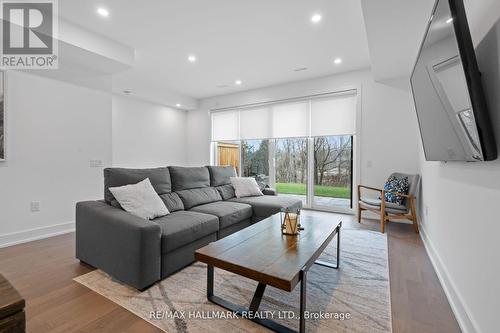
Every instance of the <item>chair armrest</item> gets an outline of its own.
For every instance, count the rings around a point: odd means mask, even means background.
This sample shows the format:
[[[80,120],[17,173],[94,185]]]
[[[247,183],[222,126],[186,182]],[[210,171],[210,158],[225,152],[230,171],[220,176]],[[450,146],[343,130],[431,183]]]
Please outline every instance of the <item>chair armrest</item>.
[[[361,189],[364,189],[379,192],[382,196],[383,190],[372,187],[362,185],[358,185],[357,189],[358,199],[359,201],[361,198]]]
[[[403,194],[398,192],[385,190],[382,190],[383,195],[385,196],[385,193],[391,193],[397,196],[400,196],[411,200],[415,199],[415,196],[407,194]]]
[[[265,195],[276,196],[277,194],[277,190],[273,188],[271,188],[267,187],[269,188],[264,188],[262,191],[263,194]]]
[[[384,190],[376,188],[362,185],[358,185],[358,190],[363,189],[371,190],[374,191],[381,192]]]
[[[161,265],[161,228],[157,223],[145,220],[120,209],[103,202],[94,201],[78,202],[76,208],[76,257],[85,262],[104,271],[114,277],[138,289],[142,289],[152,284],[160,279]]]

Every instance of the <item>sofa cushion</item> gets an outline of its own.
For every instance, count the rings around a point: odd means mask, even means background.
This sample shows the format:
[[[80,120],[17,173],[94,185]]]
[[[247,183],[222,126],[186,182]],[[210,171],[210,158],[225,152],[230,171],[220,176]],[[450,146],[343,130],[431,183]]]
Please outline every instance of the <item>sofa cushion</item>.
[[[107,203],[111,203],[115,198],[109,190],[109,187],[117,187],[126,185],[135,184],[147,178],[149,178],[152,185],[156,192],[160,195],[171,192],[171,182],[169,169],[165,167],[160,168],[144,169],[112,168],[104,168],[104,198]]]
[[[160,195],[160,197],[170,212],[176,212],[174,211],[184,210],[184,205],[177,193],[173,192],[172,193],[168,193]]]
[[[189,211],[177,211],[166,216],[152,220],[160,225],[161,229],[162,247],[162,253],[166,253],[193,242],[199,239],[218,231],[219,226],[219,222],[216,216]]]
[[[220,201],[194,207],[189,211],[194,211],[198,212],[217,216],[219,219],[219,224],[221,230],[230,226],[251,218],[252,216],[252,208],[250,205],[241,203],[224,201]]]
[[[214,187],[220,186],[223,185],[231,184],[230,177],[235,177],[237,176],[235,168],[232,166],[207,166],[208,169],[210,174],[210,185]]]
[[[221,196],[223,200],[228,200],[235,197],[235,193],[234,188],[231,184],[226,184],[228,185],[223,185],[215,187]]]
[[[204,167],[180,167],[175,166],[169,167],[172,183],[172,187],[174,191],[178,191],[196,188],[202,188],[210,186],[210,177],[209,173],[208,168]]]
[[[215,188],[211,187],[205,188],[198,188],[180,191],[176,192],[181,199],[183,203],[186,210],[188,210],[196,206],[222,200],[222,198],[219,193]]]
[[[232,202],[236,202],[243,203],[251,205],[253,209],[253,213],[254,217],[268,217],[277,213],[283,208],[287,208],[302,209],[302,201],[298,199],[291,198],[280,196],[265,196],[248,197],[240,198],[233,198],[228,201]]]

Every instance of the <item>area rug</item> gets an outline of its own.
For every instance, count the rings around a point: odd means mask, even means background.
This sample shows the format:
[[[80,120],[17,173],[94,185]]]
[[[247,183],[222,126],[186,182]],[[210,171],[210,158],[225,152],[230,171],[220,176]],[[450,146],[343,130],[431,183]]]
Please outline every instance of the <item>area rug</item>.
[[[307,307],[309,318],[306,322],[306,332],[392,332],[387,247],[387,236],[373,231],[343,228],[341,236],[341,256],[340,269],[336,270],[314,264],[308,273],[307,296]],[[112,279],[104,272],[96,270],[76,278],[76,281],[116,303],[166,332],[269,332],[265,328],[249,320],[240,318],[222,308],[206,300],[206,264],[195,263],[142,292],[138,291]],[[293,329],[298,330],[298,312],[300,285],[290,293],[267,286],[260,308],[258,316],[274,320]],[[247,307],[251,301],[257,282],[215,268],[215,294],[229,301]],[[331,262],[335,261],[336,242],[334,239],[319,259]]]

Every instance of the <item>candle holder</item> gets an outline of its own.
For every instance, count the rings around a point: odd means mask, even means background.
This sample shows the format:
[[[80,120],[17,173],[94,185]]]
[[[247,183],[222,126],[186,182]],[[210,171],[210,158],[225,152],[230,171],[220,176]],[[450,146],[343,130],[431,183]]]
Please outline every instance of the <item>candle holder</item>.
[[[281,209],[280,214],[281,225],[282,235],[298,235],[303,228],[300,223],[300,209],[296,209],[284,208],[286,209]]]

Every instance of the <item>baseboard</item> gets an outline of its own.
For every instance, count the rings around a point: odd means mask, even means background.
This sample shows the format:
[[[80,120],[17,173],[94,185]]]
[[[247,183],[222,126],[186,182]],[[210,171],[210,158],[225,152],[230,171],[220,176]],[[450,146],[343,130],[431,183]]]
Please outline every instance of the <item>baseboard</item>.
[[[6,247],[14,245],[28,242],[51,237],[64,234],[75,231],[75,225],[74,221],[70,222],[64,223],[54,225],[30,229],[8,234],[0,235],[0,248]]]
[[[462,297],[441,259],[430,239],[428,237],[422,224],[419,225],[420,231],[420,236],[424,244],[426,251],[437,274],[439,280],[461,329],[465,333],[479,333],[480,331],[476,321],[469,315],[471,312]]]

